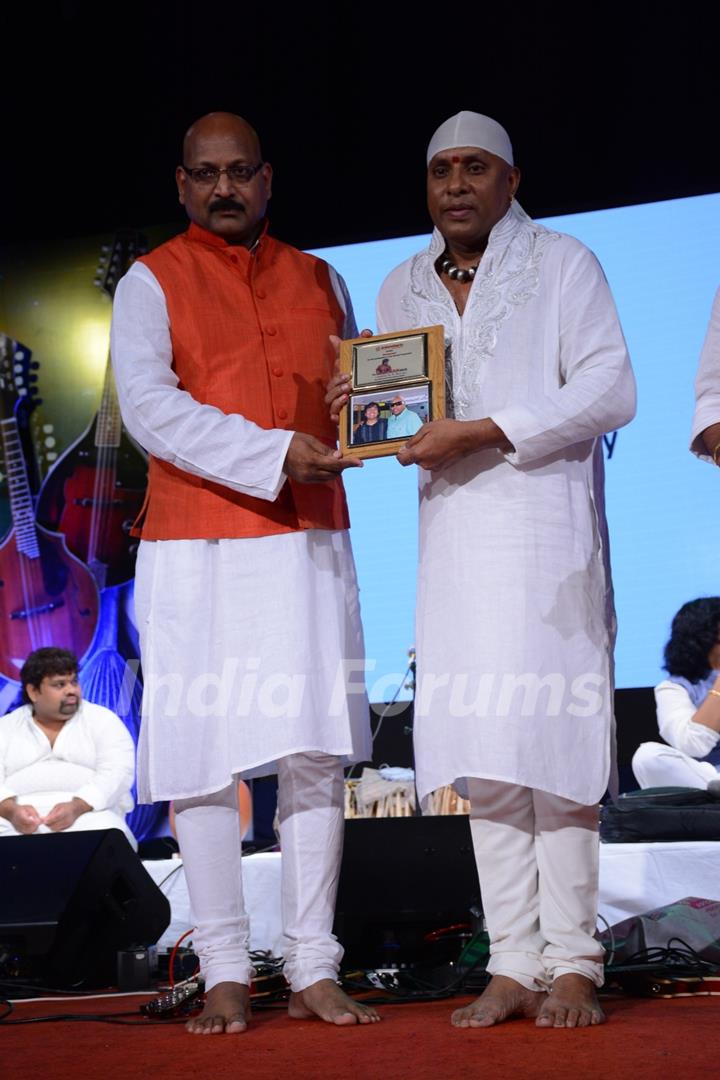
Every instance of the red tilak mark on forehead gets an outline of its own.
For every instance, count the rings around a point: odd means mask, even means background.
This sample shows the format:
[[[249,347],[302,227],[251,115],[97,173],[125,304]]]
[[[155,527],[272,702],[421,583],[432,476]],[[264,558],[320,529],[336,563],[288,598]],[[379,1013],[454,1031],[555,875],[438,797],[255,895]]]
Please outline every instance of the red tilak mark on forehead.
[[[451,161],[453,164],[461,162],[459,156],[454,155],[456,156],[452,156]]]

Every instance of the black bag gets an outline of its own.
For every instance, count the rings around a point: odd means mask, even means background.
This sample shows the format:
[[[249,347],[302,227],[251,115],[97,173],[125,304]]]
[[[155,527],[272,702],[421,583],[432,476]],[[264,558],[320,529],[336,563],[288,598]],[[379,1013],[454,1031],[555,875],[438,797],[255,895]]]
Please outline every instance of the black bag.
[[[678,787],[655,787],[622,794],[614,803],[610,802],[601,808],[600,836],[604,842],[617,843],[659,841],[683,841],[720,840],[720,795],[705,789]]]

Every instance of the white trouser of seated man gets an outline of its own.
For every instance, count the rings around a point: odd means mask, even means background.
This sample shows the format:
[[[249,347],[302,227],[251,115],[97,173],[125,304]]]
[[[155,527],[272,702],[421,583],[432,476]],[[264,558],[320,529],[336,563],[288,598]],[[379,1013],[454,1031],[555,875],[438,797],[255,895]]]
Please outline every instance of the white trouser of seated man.
[[[632,769],[636,779],[641,788],[672,786],[699,788],[707,788],[709,782],[719,778],[720,774],[712,763],[698,760],[664,743],[646,742],[639,746],[632,758]]]

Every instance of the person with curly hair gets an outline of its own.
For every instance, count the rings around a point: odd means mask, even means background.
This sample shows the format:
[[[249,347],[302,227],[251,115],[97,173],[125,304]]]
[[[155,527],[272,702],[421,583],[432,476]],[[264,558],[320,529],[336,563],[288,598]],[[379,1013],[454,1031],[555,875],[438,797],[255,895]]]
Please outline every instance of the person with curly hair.
[[[658,728],[665,743],[649,742],[640,745],[632,759],[633,772],[641,788],[661,786],[678,786],[705,788],[720,776],[720,597],[705,597],[685,603],[673,619],[670,638],[665,648],[665,669],[670,676],[655,688]]]

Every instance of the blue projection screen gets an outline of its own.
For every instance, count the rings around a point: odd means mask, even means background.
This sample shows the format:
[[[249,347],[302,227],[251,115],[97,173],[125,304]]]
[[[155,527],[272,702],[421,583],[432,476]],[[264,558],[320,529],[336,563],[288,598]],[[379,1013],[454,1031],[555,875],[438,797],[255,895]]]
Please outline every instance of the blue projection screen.
[[[701,595],[720,594],[720,559],[716,552],[720,512],[720,474],[688,451],[693,402],[693,381],[715,291],[720,283],[720,194],[699,197],[544,219],[545,225],[579,238],[598,255],[614,293],[636,373],[639,392],[638,415],[631,425],[619,432],[609,461],[606,455],[608,519],[619,631],[616,653],[618,687],[652,686],[662,677],[662,650],[673,614],[683,602]],[[403,469],[394,458],[367,460],[364,469],[346,473],[368,660],[368,687],[371,701],[387,701],[394,695],[407,665],[407,651],[414,641],[413,627],[417,554],[417,480],[415,468]],[[359,327],[375,328],[374,302],[381,282],[393,267],[426,245],[429,238],[420,236],[323,249],[315,252],[333,264],[349,285]]]

